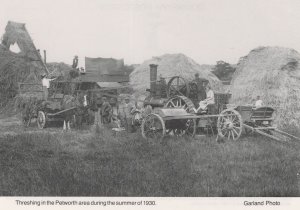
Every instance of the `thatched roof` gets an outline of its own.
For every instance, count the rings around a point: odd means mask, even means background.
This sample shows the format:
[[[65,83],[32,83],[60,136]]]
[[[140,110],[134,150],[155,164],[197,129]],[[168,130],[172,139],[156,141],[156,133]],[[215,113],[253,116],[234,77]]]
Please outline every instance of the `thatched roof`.
[[[47,68],[43,62],[41,57],[36,48],[26,28],[24,23],[19,23],[11,21],[8,21],[8,23],[5,29],[5,33],[4,33],[2,41],[2,45],[9,49],[11,45],[17,43],[21,51],[19,54],[25,57],[29,61],[33,62],[36,67],[38,67],[46,73],[48,73],[48,72]]]

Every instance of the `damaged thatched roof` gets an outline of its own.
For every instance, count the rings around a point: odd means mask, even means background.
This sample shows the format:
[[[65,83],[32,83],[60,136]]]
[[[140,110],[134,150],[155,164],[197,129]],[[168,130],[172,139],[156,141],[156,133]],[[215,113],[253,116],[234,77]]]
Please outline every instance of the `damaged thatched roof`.
[[[36,66],[40,68],[46,73],[48,73],[48,72],[47,68],[43,62],[41,57],[36,48],[26,28],[24,23],[19,23],[11,21],[9,21],[5,29],[5,32],[2,39],[2,45],[9,49],[11,45],[17,44],[21,51],[19,54],[25,57],[29,61],[33,62]]]

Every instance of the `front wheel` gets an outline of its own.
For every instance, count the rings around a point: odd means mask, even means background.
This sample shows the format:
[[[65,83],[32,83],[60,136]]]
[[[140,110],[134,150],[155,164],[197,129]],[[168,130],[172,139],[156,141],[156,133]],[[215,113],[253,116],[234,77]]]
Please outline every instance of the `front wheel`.
[[[45,128],[46,124],[46,116],[44,112],[42,111],[38,111],[37,122],[38,128],[41,129]]]
[[[226,109],[221,112],[217,122],[218,135],[222,138],[226,138],[229,140],[237,140],[241,136],[243,125],[241,116],[236,110],[230,109]]]
[[[163,120],[159,115],[153,113],[148,115],[144,118],[144,119],[141,126],[142,134],[142,136],[146,139],[162,140],[166,133],[166,131],[165,124]]]

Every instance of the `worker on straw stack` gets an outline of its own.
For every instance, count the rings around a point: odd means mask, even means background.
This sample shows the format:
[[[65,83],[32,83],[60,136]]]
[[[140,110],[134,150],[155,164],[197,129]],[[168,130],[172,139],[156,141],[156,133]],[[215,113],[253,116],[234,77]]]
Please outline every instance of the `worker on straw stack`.
[[[106,97],[102,97],[101,113],[101,117],[102,121],[103,124],[107,124],[111,122],[112,112],[112,108],[109,102],[108,102]]]
[[[208,85],[207,83],[206,88],[206,97],[207,95],[206,99],[203,100],[199,102],[199,107],[196,109],[194,108],[195,113],[198,113],[200,110],[200,113],[205,111],[205,112],[207,111],[207,107],[208,105],[212,105],[215,104],[214,93],[209,83]]]
[[[132,132],[132,112],[135,108],[134,104],[130,103],[130,98],[127,96],[126,96],[123,103],[121,105],[119,111],[120,118],[122,123],[127,131],[128,132]]]
[[[48,91],[49,93],[48,89],[50,88],[50,81],[52,81],[56,79],[56,78],[51,79],[47,77],[49,77],[49,74],[48,76],[44,75],[41,76],[42,80],[42,83],[45,96],[45,99],[49,98],[48,97]]]
[[[254,108],[258,108],[263,106],[263,102],[260,98],[260,96],[257,96],[256,102],[255,103]]]

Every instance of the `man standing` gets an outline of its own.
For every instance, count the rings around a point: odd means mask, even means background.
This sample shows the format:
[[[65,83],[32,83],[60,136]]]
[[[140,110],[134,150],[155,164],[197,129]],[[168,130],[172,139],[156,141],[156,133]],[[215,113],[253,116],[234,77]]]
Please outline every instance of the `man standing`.
[[[101,113],[101,117],[103,124],[107,124],[111,122],[112,112],[112,108],[108,101],[106,97],[102,97]]]
[[[42,75],[41,77],[42,79],[42,83],[45,96],[45,100],[47,100],[48,96],[48,92],[50,91],[48,91],[50,87],[50,81],[52,81],[56,79],[56,78],[51,79],[47,78],[47,77],[46,75]]]
[[[135,108],[135,106],[131,103],[130,102],[130,98],[126,96],[123,104],[121,104],[120,111],[120,116],[122,123],[127,131],[131,133],[132,131],[132,112]]]
[[[197,93],[198,101],[201,101],[205,99],[206,97],[205,86],[204,86],[206,82],[208,82],[207,80],[199,78],[199,73],[196,73],[195,76],[195,80],[194,80],[197,85]]]

